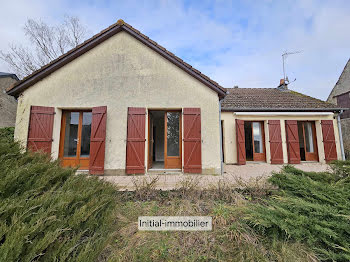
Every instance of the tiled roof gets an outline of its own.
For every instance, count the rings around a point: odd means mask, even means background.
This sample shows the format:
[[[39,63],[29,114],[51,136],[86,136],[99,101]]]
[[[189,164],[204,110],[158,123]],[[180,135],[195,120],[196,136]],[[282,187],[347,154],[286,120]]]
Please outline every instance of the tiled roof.
[[[131,34],[175,64],[179,66],[208,86],[218,92],[221,97],[225,96],[226,89],[187,63],[145,35],[120,19],[118,22],[108,27],[76,47],[32,73],[15,84],[7,90],[8,94],[13,95],[17,95],[24,90],[64,65],[92,48],[115,34],[123,30]]]
[[[288,89],[284,90],[276,88],[231,88],[227,89],[228,93],[222,102],[222,111],[336,111],[340,109],[336,105],[311,97]]]

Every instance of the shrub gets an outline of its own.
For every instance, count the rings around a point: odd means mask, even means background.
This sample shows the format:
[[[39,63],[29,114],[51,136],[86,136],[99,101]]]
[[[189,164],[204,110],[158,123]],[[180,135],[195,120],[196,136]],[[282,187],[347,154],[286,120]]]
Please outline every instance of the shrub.
[[[88,261],[95,261],[108,240],[108,234],[111,229],[116,190],[112,186],[101,181],[96,178],[88,178],[82,175],[74,175],[74,170],[61,168],[57,162],[51,162],[47,156],[33,153],[21,153],[19,145],[13,142],[8,128],[0,131],[0,261],[55,261],[59,260]]]
[[[328,173],[304,172],[288,165],[279,173],[274,174],[269,180],[273,185],[278,186],[279,190],[272,196],[266,200],[261,204],[249,205],[247,220],[249,224],[256,228],[261,233],[272,238],[287,239],[291,239],[307,243],[318,255],[321,260],[334,261],[350,261],[350,247],[349,243],[350,235],[350,186],[344,186],[344,180],[348,179],[347,172],[349,166],[348,162],[338,162],[331,165],[335,168],[333,173]]]

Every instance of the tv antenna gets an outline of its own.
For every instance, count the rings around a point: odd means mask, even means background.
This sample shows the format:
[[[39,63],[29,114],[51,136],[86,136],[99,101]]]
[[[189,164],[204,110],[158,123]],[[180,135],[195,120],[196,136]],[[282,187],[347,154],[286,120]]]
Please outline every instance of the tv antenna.
[[[289,52],[285,51],[282,55],[283,67],[283,72],[285,84],[286,82],[288,85],[289,81],[288,76],[286,74],[285,66],[286,58],[290,55],[301,53],[303,51],[299,51]],[[296,79],[292,81],[293,83]]]

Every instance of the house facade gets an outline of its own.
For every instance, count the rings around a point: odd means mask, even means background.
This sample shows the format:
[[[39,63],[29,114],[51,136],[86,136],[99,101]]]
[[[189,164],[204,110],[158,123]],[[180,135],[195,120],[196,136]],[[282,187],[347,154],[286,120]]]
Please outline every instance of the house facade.
[[[334,160],[341,159],[341,149],[336,115],[340,111],[335,105],[289,90],[286,85],[281,85],[277,88],[236,88],[228,89],[228,93],[222,103],[222,127],[224,160],[225,164],[239,164],[243,165],[250,162],[264,162],[274,164],[296,164],[304,162],[315,162],[326,163]]]
[[[341,126],[343,137],[344,145],[344,149],[348,157],[350,157],[350,58],[347,63],[336,84],[332,90],[327,100],[329,102],[335,104],[339,107],[344,108],[342,114],[340,114],[341,122]]]
[[[62,166],[76,166],[92,174],[117,175],[173,171],[187,173],[222,174],[222,162],[229,164],[244,164],[248,161],[265,162],[273,164],[296,163],[303,161],[316,161],[324,163],[340,158],[339,135],[335,116],[339,110],[334,105],[293,92],[285,88],[257,89],[231,89],[227,90],[125,22],[119,21],[52,62],[12,86],[7,93],[18,98],[15,138],[27,149],[46,152],[54,159],[60,159]]]
[[[17,103],[15,99],[13,97],[6,94],[6,90],[20,79],[14,74],[10,73],[0,72],[0,124],[0,128],[7,127],[14,127],[15,125],[17,107]]]
[[[42,150],[51,154],[52,158],[60,158],[63,166],[79,166],[83,170],[89,170],[93,174],[117,175],[146,173],[151,169],[169,169],[190,173],[219,174],[221,166],[220,153],[219,100],[224,97],[226,90],[210,79],[129,25],[120,20],[115,24],[85,42],[76,48],[24,79],[7,92],[18,97],[18,103],[15,139],[21,142],[23,146],[35,150]]]

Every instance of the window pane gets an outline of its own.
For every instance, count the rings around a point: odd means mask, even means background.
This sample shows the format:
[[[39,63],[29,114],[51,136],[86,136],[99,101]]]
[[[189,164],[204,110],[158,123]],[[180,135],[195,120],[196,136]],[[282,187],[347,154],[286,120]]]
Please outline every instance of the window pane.
[[[167,156],[179,156],[179,125],[180,113],[178,112],[167,112]]]
[[[314,151],[313,136],[312,127],[312,123],[310,122],[306,122],[305,124],[304,122],[305,136],[306,152],[313,153]]]
[[[261,123],[257,122],[253,122],[253,127],[254,145],[254,152],[257,153],[263,153],[263,145]]]
[[[90,112],[83,112],[82,128],[81,143],[81,151],[80,156],[83,157],[89,157],[90,149],[90,143],[91,131],[92,113]]]
[[[79,117],[79,112],[68,112],[66,115],[66,125],[65,129],[64,148],[64,156],[67,157],[75,157],[77,152],[78,133]]]

